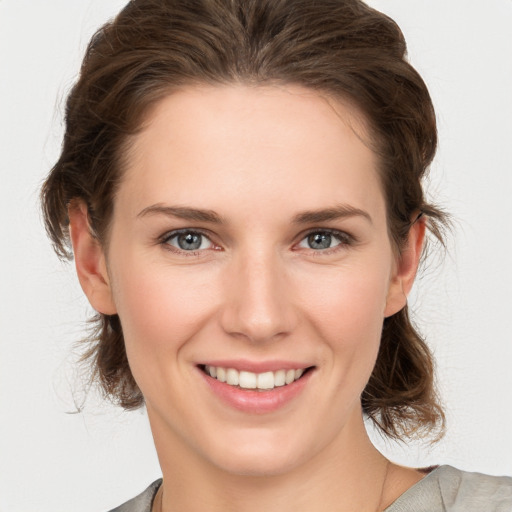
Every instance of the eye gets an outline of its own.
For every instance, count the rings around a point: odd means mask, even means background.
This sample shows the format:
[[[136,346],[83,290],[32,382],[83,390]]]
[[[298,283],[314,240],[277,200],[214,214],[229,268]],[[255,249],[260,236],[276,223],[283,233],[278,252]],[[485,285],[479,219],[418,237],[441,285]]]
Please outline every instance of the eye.
[[[207,236],[200,232],[189,230],[181,230],[169,233],[162,239],[162,243],[170,246],[180,251],[187,251],[185,252],[204,250],[213,248],[214,245]]]
[[[332,230],[320,230],[318,231],[310,232],[306,237],[302,239],[298,246],[299,247],[308,249],[312,249],[316,251],[321,251],[335,248],[341,245],[350,245],[353,241],[352,237],[346,233]]]

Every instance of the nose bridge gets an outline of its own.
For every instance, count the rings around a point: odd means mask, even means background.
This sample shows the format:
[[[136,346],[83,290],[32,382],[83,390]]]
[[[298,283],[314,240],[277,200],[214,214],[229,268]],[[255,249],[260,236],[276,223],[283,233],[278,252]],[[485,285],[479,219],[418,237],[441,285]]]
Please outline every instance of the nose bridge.
[[[290,332],[293,328],[295,323],[290,287],[288,281],[283,260],[277,252],[268,248],[242,252],[234,259],[228,276],[229,284],[222,316],[223,327],[226,332],[243,336],[255,342],[262,342]]]

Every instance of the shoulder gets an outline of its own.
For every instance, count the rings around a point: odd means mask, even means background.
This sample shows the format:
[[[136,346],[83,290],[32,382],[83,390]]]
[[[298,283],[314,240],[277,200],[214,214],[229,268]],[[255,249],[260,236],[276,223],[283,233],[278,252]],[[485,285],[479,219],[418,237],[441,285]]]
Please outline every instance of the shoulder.
[[[440,489],[443,496],[455,505],[464,504],[464,500],[469,504],[476,506],[475,510],[495,510],[499,512],[512,512],[512,478],[508,477],[501,477],[469,472],[461,471],[449,466],[441,466],[439,469],[438,480]],[[494,504],[494,509],[488,506]]]
[[[417,512],[512,512],[512,477],[500,477],[462,471],[450,466],[441,466],[435,469],[405,493],[388,508],[385,512],[404,512],[412,510]]]
[[[112,510],[109,512],[151,512],[152,503],[157,491],[161,484],[162,480],[160,479],[151,484],[147,489],[137,496]]]

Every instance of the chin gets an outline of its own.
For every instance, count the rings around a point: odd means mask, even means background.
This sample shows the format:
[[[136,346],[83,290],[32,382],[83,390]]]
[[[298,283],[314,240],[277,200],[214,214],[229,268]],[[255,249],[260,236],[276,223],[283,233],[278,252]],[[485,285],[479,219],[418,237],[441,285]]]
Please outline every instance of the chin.
[[[272,453],[261,453],[256,456],[243,455],[237,454],[237,456],[225,457],[221,460],[216,460],[216,466],[229,474],[248,477],[271,477],[287,474],[300,465],[300,460],[295,456],[284,454],[279,449],[275,449]]]
[[[292,440],[290,436],[286,436],[288,440],[283,440],[281,436],[265,435],[261,437],[254,433],[247,433],[242,439],[234,440],[232,436],[213,452],[211,450],[207,457],[213,465],[228,473],[241,476],[260,477],[282,475],[290,472],[308,458],[304,445],[305,443],[296,444],[297,439]]]

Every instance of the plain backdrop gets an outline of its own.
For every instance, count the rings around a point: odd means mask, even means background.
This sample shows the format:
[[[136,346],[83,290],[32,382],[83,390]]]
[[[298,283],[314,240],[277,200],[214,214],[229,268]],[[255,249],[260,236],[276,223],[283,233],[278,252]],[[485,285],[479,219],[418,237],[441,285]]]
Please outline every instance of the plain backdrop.
[[[73,373],[74,344],[84,333],[88,307],[75,278],[72,264],[59,263],[44,235],[38,207],[38,187],[59,154],[64,98],[78,72],[81,57],[92,32],[124,5],[124,0],[0,0],[0,491],[0,512],[103,512],[138,493],[160,473],[144,411],[126,413],[91,398],[84,412],[75,413],[81,390]],[[409,443],[402,445],[388,444],[373,433],[378,446],[392,459],[414,466],[448,463],[463,469],[512,475],[512,299],[512,30],[512,0],[372,0],[371,4],[395,18],[407,37],[410,59],[428,83],[438,113],[440,148],[431,173],[430,194],[454,215],[455,225],[446,257],[436,257],[418,282],[410,302],[436,356],[440,388],[448,415],[448,434],[434,447]]]

